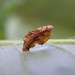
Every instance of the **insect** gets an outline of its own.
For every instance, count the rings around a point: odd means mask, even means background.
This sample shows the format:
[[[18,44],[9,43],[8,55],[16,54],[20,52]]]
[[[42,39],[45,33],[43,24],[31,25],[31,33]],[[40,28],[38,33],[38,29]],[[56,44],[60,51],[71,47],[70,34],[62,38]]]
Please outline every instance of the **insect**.
[[[41,45],[45,43],[45,41],[46,43],[49,38],[50,38],[51,34],[51,29],[52,31],[53,27],[52,25],[46,25],[48,26],[44,26],[37,28],[37,29],[30,32],[24,37],[23,42],[24,40],[23,47],[23,53],[25,51],[29,51],[30,48],[35,46],[35,44],[40,44]]]

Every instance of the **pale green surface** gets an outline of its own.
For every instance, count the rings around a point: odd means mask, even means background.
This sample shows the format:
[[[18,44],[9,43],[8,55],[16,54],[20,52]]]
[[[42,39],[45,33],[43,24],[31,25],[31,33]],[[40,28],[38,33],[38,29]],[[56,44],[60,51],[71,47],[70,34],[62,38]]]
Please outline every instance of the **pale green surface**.
[[[58,40],[51,40],[49,41],[45,44],[41,46],[42,45],[38,45],[31,49],[30,48],[30,52],[28,53],[23,53],[22,50],[22,43],[24,42],[20,41],[0,41],[0,75],[75,75],[75,44],[73,43],[73,45],[71,44],[70,43],[74,42],[73,40],[60,40],[62,41]],[[56,42],[62,43],[61,42],[63,43],[61,44],[52,44]],[[64,42],[65,42],[69,43],[69,44],[64,44]],[[2,42],[2,46],[1,44]]]

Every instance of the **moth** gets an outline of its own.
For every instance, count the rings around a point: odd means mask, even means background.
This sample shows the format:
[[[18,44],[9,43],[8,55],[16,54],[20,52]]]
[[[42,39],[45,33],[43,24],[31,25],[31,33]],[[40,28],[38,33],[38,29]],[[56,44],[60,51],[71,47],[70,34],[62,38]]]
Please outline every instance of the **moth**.
[[[43,26],[36,29],[30,32],[24,37],[23,42],[24,40],[23,47],[23,53],[25,51],[29,51],[30,48],[36,46],[34,45],[38,44],[42,45],[47,42],[48,38],[49,40],[51,35],[51,29],[52,31],[53,27],[52,25],[46,25],[48,26]]]

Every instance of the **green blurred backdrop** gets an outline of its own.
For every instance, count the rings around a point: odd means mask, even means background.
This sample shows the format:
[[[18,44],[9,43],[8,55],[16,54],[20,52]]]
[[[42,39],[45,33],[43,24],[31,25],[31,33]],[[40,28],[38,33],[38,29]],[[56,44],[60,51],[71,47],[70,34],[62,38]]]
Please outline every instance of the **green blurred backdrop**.
[[[30,31],[38,27],[43,25],[47,25],[50,24],[54,26],[52,37],[53,38],[57,39],[62,38],[74,38],[75,34],[75,0],[0,0],[0,40],[3,39],[3,40],[6,39],[22,39],[28,31]]]

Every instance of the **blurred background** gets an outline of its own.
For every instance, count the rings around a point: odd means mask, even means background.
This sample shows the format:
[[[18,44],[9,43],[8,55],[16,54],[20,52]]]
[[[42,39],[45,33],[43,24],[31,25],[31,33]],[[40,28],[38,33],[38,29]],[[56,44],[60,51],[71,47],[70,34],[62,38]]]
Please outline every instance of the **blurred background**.
[[[61,38],[65,39],[70,38],[75,38],[75,0],[0,0],[0,40],[10,39],[14,40],[18,39],[22,39],[26,34],[28,32],[37,28],[38,27],[45,25],[49,25],[50,24],[54,26],[54,28],[52,32],[52,36],[51,38],[57,39]]]

